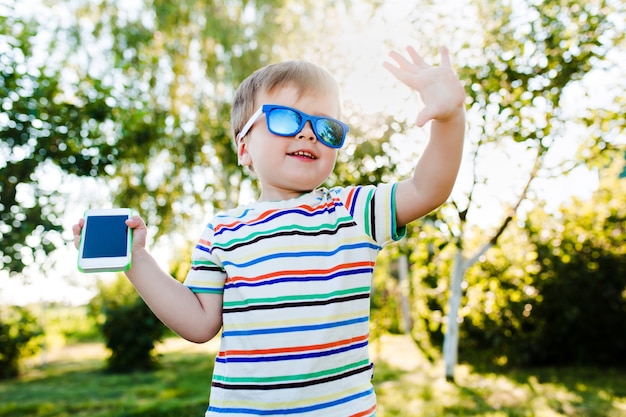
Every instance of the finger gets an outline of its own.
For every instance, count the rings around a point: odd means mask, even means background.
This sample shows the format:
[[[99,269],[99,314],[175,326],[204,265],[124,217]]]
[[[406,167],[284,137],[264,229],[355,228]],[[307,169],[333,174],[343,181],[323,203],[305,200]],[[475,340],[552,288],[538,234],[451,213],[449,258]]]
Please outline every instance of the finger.
[[[405,71],[401,69],[397,66],[385,61],[382,66],[390,72],[397,78],[399,78],[400,74],[404,73]]]
[[[444,67],[451,68],[451,63],[449,51],[447,47],[443,46],[440,51],[441,61],[441,66]]]
[[[388,70],[394,77],[405,84],[410,85],[412,76],[414,75],[414,73],[404,69],[398,67],[386,62],[383,63],[384,68]]]
[[[399,67],[403,69],[407,70],[411,68],[413,64],[410,62],[403,56],[399,53],[395,51],[391,51],[388,56],[395,61],[398,66]]]
[[[424,60],[420,54],[412,47],[408,46],[406,49],[414,64],[415,65],[421,68],[427,67],[429,66]]]
[[[77,249],[78,249],[80,242],[81,232],[84,225],[84,218],[80,218],[82,219],[79,219],[78,223],[72,226],[72,230],[74,239],[74,244]]]

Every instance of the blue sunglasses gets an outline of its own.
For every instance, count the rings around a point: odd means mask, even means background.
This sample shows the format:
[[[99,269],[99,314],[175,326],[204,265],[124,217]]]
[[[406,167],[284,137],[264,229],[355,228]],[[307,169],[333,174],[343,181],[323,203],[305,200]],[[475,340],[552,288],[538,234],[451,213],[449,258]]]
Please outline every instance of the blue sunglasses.
[[[261,114],[265,112],[266,118],[266,124],[269,131],[273,134],[280,136],[294,136],[301,131],[307,121],[310,121],[314,133],[317,139],[323,144],[332,148],[341,148],[349,130],[349,126],[338,120],[324,116],[312,116],[293,108],[279,105],[266,104],[261,106],[251,117],[237,136],[238,143],[248,132]]]

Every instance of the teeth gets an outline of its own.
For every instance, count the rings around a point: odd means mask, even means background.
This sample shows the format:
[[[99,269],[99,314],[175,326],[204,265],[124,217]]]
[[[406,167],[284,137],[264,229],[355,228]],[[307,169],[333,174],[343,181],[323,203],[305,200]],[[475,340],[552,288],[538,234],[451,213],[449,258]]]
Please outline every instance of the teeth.
[[[292,153],[292,155],[306,157],[313,159],[315,158],[311,153],[302,151],[299,151]]]

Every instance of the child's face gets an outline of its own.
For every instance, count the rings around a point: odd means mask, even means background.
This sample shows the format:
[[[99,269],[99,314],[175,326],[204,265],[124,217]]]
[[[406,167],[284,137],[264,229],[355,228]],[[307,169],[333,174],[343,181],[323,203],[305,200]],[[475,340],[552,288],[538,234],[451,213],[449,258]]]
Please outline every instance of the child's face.
[[[238,142],[238,157],[242,165],[251,167],[259,179],[262,192],[259,201],[282,200],[297,197],[303,193],[313,190],[325,181],[333,170],[338,150],[325,145],[318,141],[309,122],[294,136],[286,137],[274,135],[267,129],[265,117],[259,117],[246,136]],[[330,95],[315,96],[300,94],[297,88],[289,85],[275,89],[272,93],[260,93],[255,101],[255,108],[265,104],[275,104],[289,106],[311,115],[337,118],[340,111],[337,97]]]

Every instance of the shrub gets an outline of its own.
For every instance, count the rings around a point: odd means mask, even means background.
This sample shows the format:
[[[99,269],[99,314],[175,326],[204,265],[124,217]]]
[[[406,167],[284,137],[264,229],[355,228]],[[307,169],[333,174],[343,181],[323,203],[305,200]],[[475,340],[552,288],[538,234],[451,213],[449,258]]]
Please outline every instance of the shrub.
[[[107,348],[111,349],[111,355],[108,360],[108,370],[114,372],[121,372],[144,371],[154,369],[157,363],[153,353],[156,342],[160,341],[166,330],[164,326],[154,315],[141,298],[137,297],[134,303],[122,305],[105,310],[106,320],[102,328]]]
[[[36,342],[37,337],[43,334],[43,333],[33,314],[25,308],[14,306],[6,309],[0,312],[0,379],[6,379],[16,377],[19,373],[19,359],[37,353],[39,346]]]
[[[593,198],[586,201],[574,200],[553,213],[540,206],[529,212],[523,226],[524,235],[511,228],[509,236],[503,235],[498,247],[490,250],[478,268],[473,269],[466,291],[466,305],[474,312],[464,319],[462,326],[463,336],[459,352],[484,353],[494,359],[494,363],[527,366],[561,365],[623,367],[626,348],[626,195],[622,180],[614,174],[610,181],[595,192]]]
[[[132,286],[125,277],[121,276],[117,280],[110,283],[100,283],[100,291],[98,296],[91,300],[89,307],[91,314],[97,317],[107,348],[111,351],[111,355],[108,359],[107,370],[120,373],[155,369],[157,363],[154,353],[155,344],[163,338],[167,329],[154,315],[144,302],[137,294]]]

